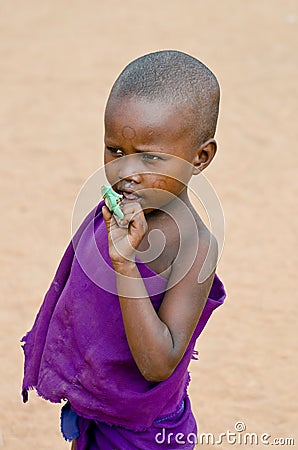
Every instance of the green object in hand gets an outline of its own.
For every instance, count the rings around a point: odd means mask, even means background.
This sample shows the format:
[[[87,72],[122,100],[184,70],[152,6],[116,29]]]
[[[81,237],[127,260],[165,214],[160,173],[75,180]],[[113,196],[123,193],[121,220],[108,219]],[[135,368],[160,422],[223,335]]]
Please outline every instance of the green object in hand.
[[[121,219],[123,219],[124,215],[120,207],[120,204],[123,196],[115,192],[112,188],[110,184],[104,184],[101,188],[102,195],[105,201],[106,206],[108,207],[110,211],[116,215]]]

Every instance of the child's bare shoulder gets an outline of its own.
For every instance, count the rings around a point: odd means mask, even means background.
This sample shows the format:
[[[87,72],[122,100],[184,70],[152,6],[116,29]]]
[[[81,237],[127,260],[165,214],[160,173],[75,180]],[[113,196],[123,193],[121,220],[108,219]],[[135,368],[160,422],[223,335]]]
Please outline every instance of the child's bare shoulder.
[[[216,265],[218,253],[218,247],[216,238],[210,231],[201,218],[196,210],[192,207],[191,212],[182,224],[180,231],[180,245],[179,250],[173,263],[173,267],[178,266],[179,271],[181,266],[188,265],[189,268],[194,267],[198,272],[211,274]]]
[[[217,241],[200,217],[196,210],[192,209],[187,215],[183,216],[168,214],[163,214],[157,215],[148,221],[148,225],[147,243],[153,247],[152,251],[159,252],[158,257],[151,261],[148,265],[158,273],[168,274],[174,269],[183,267],[197,265],[199,270],[200,266],[204,265],[210,267],[216,265],[217,253]]]

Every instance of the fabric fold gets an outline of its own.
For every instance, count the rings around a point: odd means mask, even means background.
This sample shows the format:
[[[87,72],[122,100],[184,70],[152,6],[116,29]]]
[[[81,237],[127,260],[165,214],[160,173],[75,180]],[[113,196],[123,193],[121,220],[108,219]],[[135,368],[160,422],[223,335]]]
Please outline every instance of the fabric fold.
[[[145,380],[135,363],[129,348],[125,333],[116,287],[115,276],[109,256],[106,230],[101,211],[102,201],[87,217],[67,248],[37,316],[32,329],[22,340],[25,357],[24,375],[22,392],[24,401],[28,400],[28,390],[33,388],[44,398],[53,402],[69,401],[73,410],[82,418],[98,421],[136,431],[145,430],[152,426],[154,420],[171,414],[185,398],[189,379],[188,365],[195,352],[194,348],[196,341],[214,310],[223,303],[225,296],[224,287],[216,274],[207,301],[197,326],[184,356],[170,377],[162,382],[156,383]],[[143,263],[137,260],[137,265],[155,310],[160,307],[168,282]]]

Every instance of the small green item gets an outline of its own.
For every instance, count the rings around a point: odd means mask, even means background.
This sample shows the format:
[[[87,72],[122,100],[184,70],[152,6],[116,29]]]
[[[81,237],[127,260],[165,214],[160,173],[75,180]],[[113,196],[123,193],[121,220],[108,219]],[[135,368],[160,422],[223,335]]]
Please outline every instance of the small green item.
[[[102,195],[105,201],[106,206],[110,209],[109,210],[121,219],[123,219],[124,215],[120,207],[121,199],[122,201],[123,196],[115,192],[110,184],[104,184],[101,188]]]

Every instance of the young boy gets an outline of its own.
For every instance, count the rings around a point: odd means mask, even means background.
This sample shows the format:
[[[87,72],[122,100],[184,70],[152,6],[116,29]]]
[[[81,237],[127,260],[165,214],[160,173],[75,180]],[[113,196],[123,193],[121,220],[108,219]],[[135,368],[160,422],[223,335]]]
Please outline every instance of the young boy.
[[[217,261],[217,244],[188,199],[187,185],[192,175],[198,174],[210,164],[216,152],[215,132],[219,106],[219,86],[213,73],[195,58],[178,51],[162,51],[146,55],[130,63],[119,76],[110,93],[105,112],[105,169],[107,178],[115,191],[123,196],[121,206],[124,218],[118,220],[102,202],[86,218],[67,249],[32,329],[24,339],[25,363],[23,397],[26,402],[28,389],[34,387],[41,396],[55,402],[67,400],[62,412],[62,432],[77,450],[90,449],[116,450],[144,449],[192,449],[195,443],[196,425],[187,394],[189,379],[187,368],[194,353],[195,342],[213,311],[225,298],[224,287],[215,273]]]

